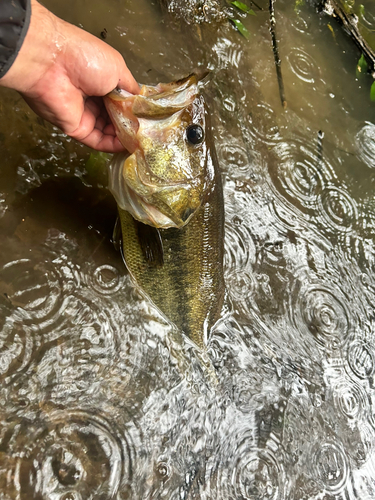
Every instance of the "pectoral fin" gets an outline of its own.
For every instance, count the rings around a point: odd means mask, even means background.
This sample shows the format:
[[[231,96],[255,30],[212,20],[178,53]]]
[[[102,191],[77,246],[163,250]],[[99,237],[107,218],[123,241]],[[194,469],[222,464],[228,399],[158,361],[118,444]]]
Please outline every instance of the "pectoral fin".
[[[144,257],[149,267],[159,267],[163,266],[164,262],[163,249],[162,241],[159,230],[157,228],[147,225],[135,220],[136,227],[138,238],[139,244],[142,251]]]
[[[122,236],[121,223],[119,217],[117,217],[116,220],[112,235],[112,242],[116,251],[120,251],[122,243]]]

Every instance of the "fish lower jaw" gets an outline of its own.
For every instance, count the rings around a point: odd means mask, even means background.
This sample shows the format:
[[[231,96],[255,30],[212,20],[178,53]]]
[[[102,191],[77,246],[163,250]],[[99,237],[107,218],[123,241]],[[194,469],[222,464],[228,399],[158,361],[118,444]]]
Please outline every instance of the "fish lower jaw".
[[[108,177],[109,181],[108,186],[110,191],[114,197],[119,207],[129,213],[137,220],[145,224],[158,228],[174,228],[181,227],[181,224],[173,220],[147,201],[129,186],[123,175],[123,166],[124,160],[128,157],[128,153],[120,153],[114,156],[108,167]]]
[[[138,196],[136,193],[132,192],[130,196],[126,200],[122,200],[121,205],[118,201],[118,204],[122,209],[127,211],[137,220],[143,223],[157,228],[161,228],[165,229],[178,227],[176,223],[175,223],[167,216]]]
[[[115,196],[117,202],[120,208],[128,212],[137,220],[145,224],[161,229],[174,228],[178,228],[179,226],[167,216],[152,205],[148,203],[129,188],[127,188],[128,196],[122,197],[122,200],[118,200]]]

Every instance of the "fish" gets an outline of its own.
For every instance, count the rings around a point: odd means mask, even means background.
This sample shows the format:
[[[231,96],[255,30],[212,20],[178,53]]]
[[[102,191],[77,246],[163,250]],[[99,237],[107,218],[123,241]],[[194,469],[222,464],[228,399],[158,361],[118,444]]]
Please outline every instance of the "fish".
[[[189,337],[199,349],[204,349],[212,325],[219,319],[225,294],[223,271],[224,233],[224,206],[222,182],[211,132],[207,104],[199,88],[199,78],[194,74],[176,82],[142,86],[139,95],[133,95],[121,89],[116,89],[105,96],[104,101],[118,137],[127,151],[115,155],[109,165],[109,189],[117,202],[122,238],[122,251],[125,264],[136,286],[166,318]]]

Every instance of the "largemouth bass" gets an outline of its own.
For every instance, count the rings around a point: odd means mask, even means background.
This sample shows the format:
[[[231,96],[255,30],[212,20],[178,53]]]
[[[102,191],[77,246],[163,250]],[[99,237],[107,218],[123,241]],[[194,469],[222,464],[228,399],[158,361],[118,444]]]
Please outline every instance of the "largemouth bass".
[[[210,133],[208,114],[203,96],[199,93],[197,77],[193,75],[185,79],[174,83],[142,87],[139,95],[135,96],[121,90],[116,90],[105,96],[105,104],[115,126],[117,135],[128,152],[115,155],[109,167],[109,187],[117,202],[122,232],[122,248],[125,263],[135,283],[161,312],[201,348],[205,346],[205,340],[210,328],[219,317],[224,297],[223,262],[224,214],[222,186],[215,151]]]

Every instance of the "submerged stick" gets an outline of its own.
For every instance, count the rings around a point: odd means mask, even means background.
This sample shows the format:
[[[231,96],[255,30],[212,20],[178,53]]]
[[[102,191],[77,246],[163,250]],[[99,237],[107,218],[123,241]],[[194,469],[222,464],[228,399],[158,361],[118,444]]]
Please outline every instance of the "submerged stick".
[[[319,129],[317,136],[317,144],[318,164],[320,168],[323,162],[323,146],[324,132],[320,130]]]
[[[323,154],[323,146],[324,132],[320,130],[319,129],[317,136],[317,168],[315,173],[313,176],[314,181],[317,183],[319,178],[319,174],[323,174],[323,163],[324,159]]]
[[[319,175],[323,174],[323,163],[324,159],[323,154],[323,146],[324,132],[319,129],[317,136],[317,159],[316,170],[314,174],[312,175],[310,185],[310,194],[317,193],[316,189],[321,192],[322,187],[319,183]]]
[[[286,102],[283,80],[281,70],[281,61],[279,57],[278,45],[276,35],[276,22],[274,6],[274,0],[269,0],[270,24],[270,29],[272,40],[272,44],[275,62],[279,91],[281,102],[284,109],[285,109],[287,105],[287,100]]]
[[[375,53],[372,47],[365,40],[359,30],[358,25],[358,19],[356,15],[345,11],[343,3],[339,0],[321,0],[319,3],[321,8],[328,14],[332,15],[337,18],[344,27],[351,37],[359,49],[365,57],[371,68],[371,72],[375,73]]]
[[[251,3],[254,5],[261,11],[264,9],[258,5],[255,1],[251,0]]]

